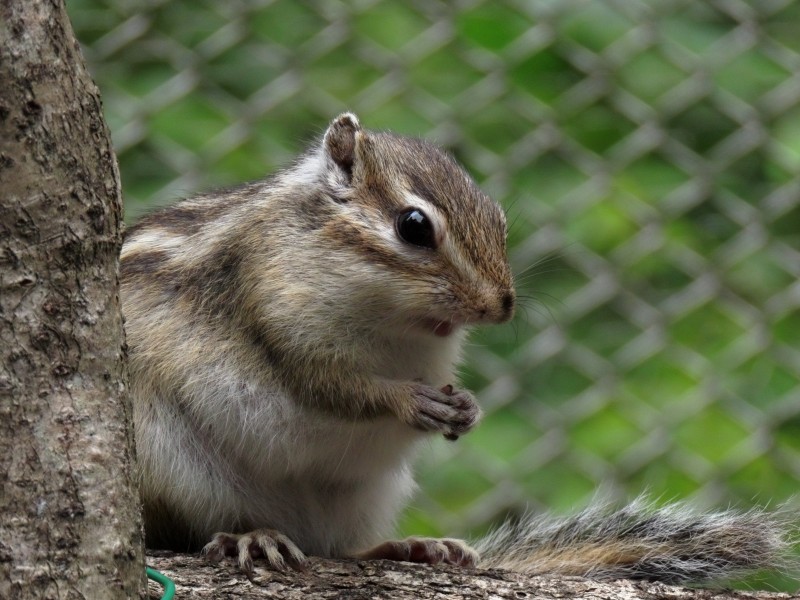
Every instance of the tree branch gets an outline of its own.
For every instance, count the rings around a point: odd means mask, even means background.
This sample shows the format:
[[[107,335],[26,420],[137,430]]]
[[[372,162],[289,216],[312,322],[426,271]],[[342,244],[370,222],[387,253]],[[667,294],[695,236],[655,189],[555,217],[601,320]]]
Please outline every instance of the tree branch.
[[[274,572],[258,567],[250,581],[230,560],[215,565],[196,555],[164,553],[148,554],[148,564],[173,579],[177,587],[176,597],[183,599],[240,598],[244,600],[250,599],[279,598],[289,600],[306,600],[338,598],[390,598],[394,600],[440,600],[456,598],[471,599],[548,599],[688,600],[791,600],[800,596],[775,593],[683,588],[659,583],[621,580],[604,582],[575,577],[528,576],[501,570],[469,570],[448,566],[432,566],[386,561],[370,561],[311,559],[309,570],[302,572]],[[162,592],[160,586],[150,582],[150,598],[159,598]]]

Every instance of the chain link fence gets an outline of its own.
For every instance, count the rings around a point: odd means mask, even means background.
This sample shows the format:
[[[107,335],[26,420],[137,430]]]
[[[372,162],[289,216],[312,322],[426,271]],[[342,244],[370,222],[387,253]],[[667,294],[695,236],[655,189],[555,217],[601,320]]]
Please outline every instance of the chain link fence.
[[[129,220],[147,209],[207,188],[262,177],[295,156],[340,110],[355,110],[366,126],[426,136],[449,148],[488,192],[505,205],[511,221],[510,252],[522,303],[514,323],[475,334],[463,376],[488,411],[484,425],[455,444],[435,443],[421,464],[421,492],[401,525],[417,533],[473,535],[506,514],[526,509],[570,509],[602,486],[611,497],[630,497],[645,489],[665,499],[690,496],[702,504],[743,504],[781,501],[797,491],[800,474],[800,40],[800,3],[783,0],[669,0],[343,1],[73,0],[68,8],[103,96],[120,162]]]

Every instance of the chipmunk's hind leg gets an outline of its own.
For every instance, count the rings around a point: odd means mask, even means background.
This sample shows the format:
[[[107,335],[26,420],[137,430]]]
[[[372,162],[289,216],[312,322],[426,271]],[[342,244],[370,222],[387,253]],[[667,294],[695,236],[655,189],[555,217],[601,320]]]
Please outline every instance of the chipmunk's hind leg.
[[[473,567],[477,564],[479,557],[478,553],[462,540],[446,538],[434,538],[410,537],[403,540],[385,542],[367,551],[356,554],[356,558],[363,559],[381,559],[432,564],[433,565],[442,563],[468,567]]]

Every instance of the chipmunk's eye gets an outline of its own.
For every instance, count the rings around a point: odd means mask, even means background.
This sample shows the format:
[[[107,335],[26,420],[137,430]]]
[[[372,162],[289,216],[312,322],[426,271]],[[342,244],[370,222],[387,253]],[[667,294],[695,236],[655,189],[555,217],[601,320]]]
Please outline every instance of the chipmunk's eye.
[[[397,219],[396,226],[397,232],[400,238],[406,242],[414,245],[432,249],[436,249],[436,239],[433,225],[430,219],[419,209],[409,209],[402,212]]]

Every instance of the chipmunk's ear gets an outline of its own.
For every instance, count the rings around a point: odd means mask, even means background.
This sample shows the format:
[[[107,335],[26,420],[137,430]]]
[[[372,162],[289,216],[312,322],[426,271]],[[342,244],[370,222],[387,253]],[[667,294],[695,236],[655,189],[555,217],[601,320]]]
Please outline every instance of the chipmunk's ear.
[[[343,113],[333,120],[324,135],[323,144],[325,151],[332,161],[343,171],[349,181],[351,177],[356,154],[356,141],[357,135],[361,130],[361,126],[357,117],[351,113]]]

